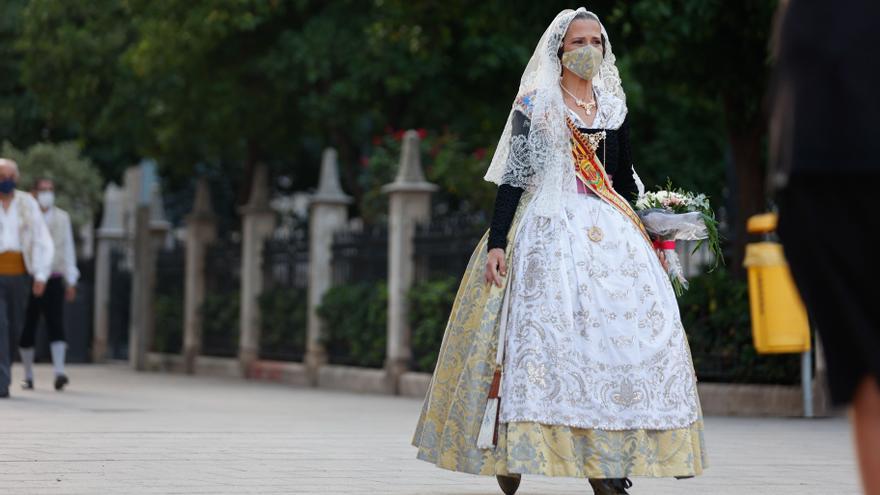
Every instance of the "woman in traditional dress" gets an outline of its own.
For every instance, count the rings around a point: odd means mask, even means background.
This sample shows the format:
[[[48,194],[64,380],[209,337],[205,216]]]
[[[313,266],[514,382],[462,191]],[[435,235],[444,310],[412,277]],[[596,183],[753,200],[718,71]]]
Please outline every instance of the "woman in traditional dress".
[[[597,15],[582,9],[561,11],[543,35],[523,75],[516,100],[485,178],[499,185],[491,227],[473,253],[457,294],[431,383],[413,441],[419,458],[454,471],[496,476],[505,494],[515,493],[523,474],[588,478],[596,494],[624,494],[635,476],[687,478],[700,474],[706,465],[702,416],[691,357],[672,286],[644,228],[627,201],[635,196],[637,179],[631,167],[626,103],[608,36]]]

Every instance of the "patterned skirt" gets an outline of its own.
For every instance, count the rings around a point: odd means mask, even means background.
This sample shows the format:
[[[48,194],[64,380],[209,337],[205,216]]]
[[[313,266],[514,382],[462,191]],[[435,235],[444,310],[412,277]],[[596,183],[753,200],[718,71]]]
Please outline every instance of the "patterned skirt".
[[[527,194],[521,202],[508,238],[509,291],[482,282],[486,258],[486,235],[475,249],[456,296],[432,380],[413,439],[419,458],[450,470],[487,475],[515,473],[597,478],[646,476],[661,477],[700,475],[706,466],[702,420],[690,357],[671,287],[651,249],[625,217],[592,196],[576,195],[566,201],[565,217],[553,219],[529,216]],[[476,443],[495,366],[501,310],[506,293],[511,298],[505,366],[498,443],[494,449],[479,449]],[[604,234],[599,242],[577,237],[596,225]],[[588,309],[605,306],[605,313],[587,314]]]

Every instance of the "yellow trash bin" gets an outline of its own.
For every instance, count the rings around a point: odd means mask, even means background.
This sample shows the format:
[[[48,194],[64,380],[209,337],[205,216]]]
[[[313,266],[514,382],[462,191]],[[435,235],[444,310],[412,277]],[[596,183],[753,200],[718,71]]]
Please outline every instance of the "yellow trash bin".
[[[758,353],[800,353],[808,351],[811,347],[809,322],[805,308],[790,273],[781,244],[773,242],[760,242],[747,244],[744,262],[748,272],[749,294],[754,344]]]

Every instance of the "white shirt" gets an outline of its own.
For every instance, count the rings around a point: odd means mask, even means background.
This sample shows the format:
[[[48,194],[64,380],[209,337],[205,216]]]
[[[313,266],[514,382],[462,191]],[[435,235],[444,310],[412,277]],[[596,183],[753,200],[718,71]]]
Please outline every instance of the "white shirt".
[[[80,275],[76,263],[75,246],[71,222],[68,215],[61,211],[62,214],[58,214],[58,208],[53,207],[43,212],[43,217],[51,235],[55,249],[53,259],[51,266],[52,274],[59,273],[63,276],[68,286],[75,286]],[[57,227],[52,222],[58,222]]]
[[[0,252],[11,251],[22,252],[27,270],[33,276],[36,281],[44,282],[48,280],[51,270],[51,264],[54,253],[54,246],[46,224],[36,201],[30,194],[16,190],[8,208],[4,208],[0,203]]]
[[[18,208],[18,201],[12,200],[7,209],[0,204],[0,233],[0,252],[14,251],[21,252],[22,250],[20,235],[20,222]]]

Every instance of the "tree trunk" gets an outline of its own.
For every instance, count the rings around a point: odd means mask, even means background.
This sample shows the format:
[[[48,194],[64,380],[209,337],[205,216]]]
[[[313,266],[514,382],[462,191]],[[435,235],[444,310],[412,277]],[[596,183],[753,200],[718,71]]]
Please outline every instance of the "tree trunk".
[[[729,117],[727,132],[732,158],[731,162],[733,183],[731,193],[734,199],[729,217],[732,250],[728,261],[730,272],[735,278],[743,279],[745,272],[742,266],[744,256],[745,244],[749,241],[746,229],[746,222],[750,216],[765,211],[766,205],[763,141],[765,123],[758,114],[754,119],[744,123],[740,120],[738,125],[734,125]],[[737,111],[737,106],[728,101],[724,103],[728,117]]]

